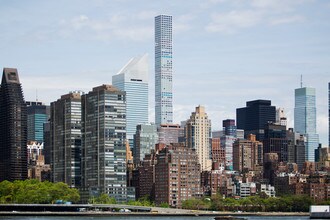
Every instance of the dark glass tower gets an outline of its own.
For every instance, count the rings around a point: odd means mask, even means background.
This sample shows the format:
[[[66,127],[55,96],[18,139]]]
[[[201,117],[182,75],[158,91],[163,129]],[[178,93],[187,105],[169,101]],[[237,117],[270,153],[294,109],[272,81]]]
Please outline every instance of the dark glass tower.
[[[27,116],[26,104],[24,100],[23,93],[19,79],[17,69],[9,68],[4,68],[0,91],[0,181],[7,180],[11,181],[27,179]]]
[[[243,129],[245,132],[245,136],[252,134],[256,135],[256,139],[260,141],[264,140],[264,130],[266,125],[270,122],[275,122],[276,118],[276,107],[271,105],[271,100],[256,100],[245,103],[248,105],[245,107],[236,109],[237,129]]]

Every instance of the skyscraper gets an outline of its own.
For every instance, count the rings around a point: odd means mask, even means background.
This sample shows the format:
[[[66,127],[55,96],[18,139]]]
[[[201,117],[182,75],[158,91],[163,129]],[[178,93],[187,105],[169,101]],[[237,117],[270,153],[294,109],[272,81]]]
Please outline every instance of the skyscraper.
[[[198,156],[198,162],[201,166],[201,170],[203,171],[207,170],[211,170],[212,166],[211,153],[210,141],[211,137],[211,122],[208,117],[203,106],[196,107],[196,111],[192,113],[189,120],[187,120],[185,127],[185,133],[186,145],[187,147],[195,149]]]
[[[136,130],[136,126],[139,124],[144,124],[148,122],[148,63],[148,58],[147,54],[140,57],[132,58],[117,74],[112,77],[112,85],[121,90],[126,92],[126,119],[127,123],[126,130],[127,131],[126,136],[130,144],[130,147],[133,148],[133,136]]]
[[[329,129],[328,127],[329,137],[328,136],[329,145],[328,145],[330,148],[330,81],[328,84],[328,109],[329,113],[328,117]]]
[[[64,182],[71,187],[77,187],[81,186],[81,94],[78,92],[72,92],[62,96],[56,101],[51,103],[50,126],[50,130],[51,160],[52,178],[54,182]]]
[[[114,198],[119,202],[126,201],[127,189],[126,184],[126,146],[125,142],[126,138],[126,99],[125,92],[118,89],[110,85],[102,85],[94,88],[91,92],[82,96],[82,177],[83,191],[90,196],[96,196],[105,193]]]
[[[27,137],[28,141],[36,141],[40,143],[44,142],[44,130],[43,132],[44,125],[47,121],[49,116],[49,106],[43,105],[42,102],[28,101],[26,102],[27,106],[27,122],[28,130]]]
[[[27,115],[26,104],[24,100],[23,93],[19,79],[17,69],[9,68],[4,68],[0,90],[0,181],[7,180],[11,181],[18,180],[23,180],[28,177],[27,156]]]
[[[160,15],[155,18],[155,122],[158,127],[162,124],[172,124],[173,120],[172,85],[172,16],[164,15]]]
[[[306,147],[306,160],[310,161],[314,161],[314,152],[317,148],[319,143],[319,137],[316,131],[316,103],[315,88],[310,88],[305,87],[301,88],[295,89],[295,97],[294,120],[294,126],[295,132],[305,135],[307,140]]]
[[[255,101],[250,101],[246,103],[246,107],[236,109],[237,129],[244,129],[246,138],[250,134],[255,134],[258,141],[262,141],[264,137],[264,129],[268,122],[275,122],[276,118],[276,107],[271,105],[271,100],[253,100]]]

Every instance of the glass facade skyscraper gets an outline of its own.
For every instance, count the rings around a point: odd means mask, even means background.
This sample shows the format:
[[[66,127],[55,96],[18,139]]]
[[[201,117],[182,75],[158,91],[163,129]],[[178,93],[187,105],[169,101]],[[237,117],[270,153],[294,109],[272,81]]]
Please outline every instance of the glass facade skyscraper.
[[[126,138],[126,99],[125,92],[121,91],[113,86],[109,85],[103,85],[95,88],[90,92],[82,96],[82,176],[83,186],[82,191],[91,196],[96,196],[105,193],[115,198],[117,202],[121,202],[126,201],[127,190],[126,183],[126,146],[125,142]]]
[[[173,124],[173,106],[172,79],[172,16],[164,15],[160,15],[155,18],[155,122],[158,128],[162,124]]]
[[[319,143],[319,137],[316,131],[316,103],[315,88],[310,88],[305,87],[301,88],[295,89],[295,97],[294,120],[294,126],[295,132],[305,135],[307,140],[306,145],[306,160],[310,161],[314,161],[314,152],[317,148]]]
[[[149,70],[148,61],[148,55],[144,55],[140,57],[132,58],[117,74],[112,77],[112,85],[121,90],[126,92],[126,120],[127,124],[126,129],[126,136],[130,144],[130,147],[133,148],[133,138],[138,124],[144,124],[148,122],[148,68]]]
[[[27,107],[27,122],[28,130],[27,137],[28,141],[36,141],[40,143],[44,142],[44,123],[46,123],[48,119],[49,115],[49,106],[44,105],[40,102],[30,101],[26,101]]]
[[[28,175],[27,162],[27,121],[26,102],[25,104],[23,93],[18,74],[17,69],[11,68],[4,68],[0,90],[0,181],[6,180],[10,181],[27,179]]]

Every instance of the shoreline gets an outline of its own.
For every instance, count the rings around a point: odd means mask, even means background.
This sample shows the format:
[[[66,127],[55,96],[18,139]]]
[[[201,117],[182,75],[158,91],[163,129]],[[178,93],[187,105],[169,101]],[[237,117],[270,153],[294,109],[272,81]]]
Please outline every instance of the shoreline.
[[[156,213],[138,212],[122,213],[116,212],[98,211],[92,212],[94,211],[86,212],[30,212],[32,211],[24,212],[20,212],[0,212],[0,216],[92,216],[96,216],[94,217],[101,216],[105,217],[108,216],[193,216],[250,216],[310,216],[310,213],[306,212],[211,212],[207,213],[203,212],[178,213]]]

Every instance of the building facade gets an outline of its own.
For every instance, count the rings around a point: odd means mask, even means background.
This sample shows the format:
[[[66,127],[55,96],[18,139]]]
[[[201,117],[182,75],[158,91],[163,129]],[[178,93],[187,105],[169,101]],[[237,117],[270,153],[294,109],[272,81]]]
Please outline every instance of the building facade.
[[[71,187],[81,187],[81,92],[71,92],[61,96],[61,98],[56,101],[51,103],[50,126],[50,132],[51,158],[52,180],[55,182],[63,182],[67,184]]]
[[[160,150],[157,156],[157,162],[155,166],[155,204],[167,203],[172,207],[176,207],[181,208],[182,204],[182,201],[196,197],[201,197],[200,182],[200,166],[198,162],[198,158],[195,149],[185,147],[182,143],[175,143],[177,144],[167,145],[164,149]]]
[[[255,101],[250,101],[246,103],[246,107],[236,109],[237,129],[243,129],[246,137],[249,134],[255,134],[258,141],[262,141],[264,137],[264,128],[268,122],[275,122],[276,118],[276,107],[271,105],[271,100],[253,100]]]
[[[256,141],[255,136],[255,135],[250,134],[246,140],[242,139],[239,139],[234,142],[233,147],[233,169],[240,172],[247,171],[259,171],[260,174],[261,169],[263,166],[263,146],[262,142]]]
[[[157,128],[159,140],[157,141],[160,143],[166,144],[177,143],[182,142],[184,138],[184,128],[177,124],[161,124],[160,127]]]
[[[157,128],[155,124],[149,124],[151,123],[147,124],[137,125],[136,133],[134,136],[134,147],[133,156],[134,164],[139,164],[141,160],[142,161],[146,154],[150,154],[152,149],[153,151],[155,148],[155,144],[158,143],[158,139]]]
[[[126,201],[127,196],[126,167],[126,100],[125,92],[118,89],[110,85],[103,85],[94,88],[91,92],[82,96],[82,177],[83,191],[90,196],[96,196],[105,193],[114,198],[119,202]]]
[[[148,74],[149,67],[148,62],[148,58],[147,54],[140,57],[132,58],[117,74],[112,77],[112,85],[118,89],[126,92],[126,119],[127,123],[126,130],[127,131],[126,136],[129,142],[131,148],[133,148],[133,137],[136,131],[136,126],[139,124],[144,124],[148,122]]]
[[[49,106],[43,105],[43,103],[41,102],[28,101],[26,102],[27,106],[27,124],[28,128],[27,137],[28,141],[36,141],[40,143],[44,143],[44,123],[48,122],[49,114]]]
[[[295,97],[294,120],[294,130],[299,133],[305,135],[306,139],[306,148],[305,152],[306,156],[306,160],[310,161],[314,161],[314,152],[317,148],[319,143],[319,137],[316,131],[316,96],[314,88],[309,88],[306,87],[302,88],[295,89]]]
[[[28,175],[27,145],[27,112],[22,89],[17,70],[13,68],[4,68],[0,90],[0,181],[6,180],[10,181],[27,179]]]
[[[210,143],[211,135],[211,121],[208,117],[203,106],[198,106],[195,111],[191,115],[189,120],[187,120],[185,127],[185,133],[186,145],[187,147],[195,149],[198,156],[198,161],[201,166],[202,171],[207,170],[211,170],[212,166],[211,153]]]
[[[155,18],[155,122],[158,127],[162,124],[173,124],[173,111],[172,74],[172,16],[166,15],[160,15]]]

